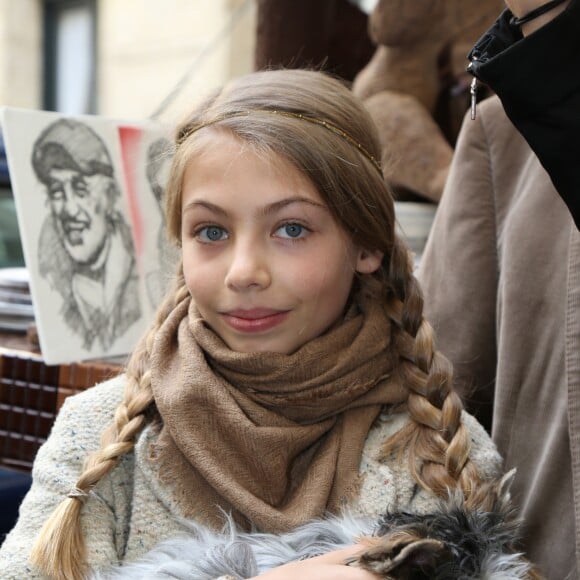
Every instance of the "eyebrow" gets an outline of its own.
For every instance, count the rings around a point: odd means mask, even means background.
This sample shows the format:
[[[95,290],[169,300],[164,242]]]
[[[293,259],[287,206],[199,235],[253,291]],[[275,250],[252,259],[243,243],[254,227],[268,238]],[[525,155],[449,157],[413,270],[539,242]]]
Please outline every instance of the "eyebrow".
[[[284,199],[265,206],[261,211],[263,215],[267,216],[277,212],[291,204],[298,203],[304,203],[320,209],[327,210],[328,208],[324,205],[307,198],[298,196]],[[226,217],[230,214],[221,207],[206,200],[193,200],[184,207],[183,213],[195,207],[203,207],[213,212]]]

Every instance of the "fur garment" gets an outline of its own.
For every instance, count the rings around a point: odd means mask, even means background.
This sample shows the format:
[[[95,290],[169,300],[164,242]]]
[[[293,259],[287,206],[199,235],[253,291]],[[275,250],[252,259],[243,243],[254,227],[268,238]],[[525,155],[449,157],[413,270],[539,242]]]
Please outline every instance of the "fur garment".
[[[107,575],[97,575],[92,580],[160,580],[170,578],[178,580],[214,580],[223,575],[230,575],[237,579],[247,579],[289,562],[309,558],[360,542],[368,547],[361,557],[351,559],[348,564],[362,567],[385,579],[442,580],[532,580],[541,578],[517,548],[519,537],[519,522],[515,519],[507,492],[489,497],[487,509],[471,507],[458,492],[446,501],[441,501],[438,512],[423,515],[406,512],[385,513],[378,522],[345,516],[314,521],[285,534],[238,533],[231,518],[222,533],[215,533],[195,523],[188,523],[192,537],[180,537],[165,541],[141,560],[116,569]]]

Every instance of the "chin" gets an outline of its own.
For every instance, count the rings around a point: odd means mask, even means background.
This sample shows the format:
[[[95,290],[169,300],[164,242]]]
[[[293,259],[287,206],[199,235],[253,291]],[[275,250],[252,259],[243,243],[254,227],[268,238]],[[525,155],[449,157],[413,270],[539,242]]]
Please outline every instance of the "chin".
[[[225,333],[223,334],[216,332],[222,339],[229,349],[236,352],[245,353],[273,353],[287,355],[294,353],[305,343],[302,342],[286,340],[280,336],[262,336],[258,335],[250,336],[229,336]]]
[[[78,249],[76,250],[69,248],[67,248],[68,253],[72,260],[79,264],[88,265],[95,260],[91,260],[91,254],[87,252],[79,252]]]
[[[65,242],[64,246],[70,257],[76,262],[83,264],[89,264],[93,261],[95,261],[99,254],[99,248],[94,246],[90,247],[84,242],[73,244],[69,242]]]

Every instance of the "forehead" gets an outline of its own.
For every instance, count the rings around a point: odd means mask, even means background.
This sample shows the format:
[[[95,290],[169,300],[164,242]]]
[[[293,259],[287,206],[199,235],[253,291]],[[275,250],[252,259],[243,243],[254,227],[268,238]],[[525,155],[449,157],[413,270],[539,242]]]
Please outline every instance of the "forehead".
[[[83,173],[79,169],[53,167],[48,170],[48,174],[51,179],[55,180],[64,181],[72,179],[78,177],[84,177]]]
[[[203,129],[196,138],[195,151],[186,166],[183,179],[183,200],[197,194],[218,195],[235,190],[236,194],[234,198],[240,200],[248,195],[262,199],[264,203],[289,194],[296,195],[297,193],[318,203],[326,205],[317,189],[308,176],[284,156],[274,151],[248,143],[225,130]]]

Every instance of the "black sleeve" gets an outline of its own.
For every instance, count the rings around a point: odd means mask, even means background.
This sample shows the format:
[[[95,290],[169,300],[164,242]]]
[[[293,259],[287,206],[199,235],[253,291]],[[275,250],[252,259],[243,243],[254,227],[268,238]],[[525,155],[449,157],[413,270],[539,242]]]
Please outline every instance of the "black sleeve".
[[[521,33],[508,22],[512,14],[506,10],[494,25],[478,42],[470,54],[471,64],[470,69],[476,77],[489,86],[500,98],[508,116],[527,141],[550,176],[557,190],[571,211],[576,226],[580,229],[580,0],[573,0],[565,11],[548,24],[526,38],[522,38]]]

